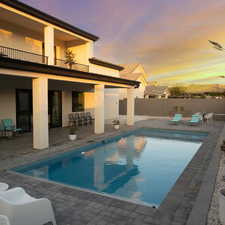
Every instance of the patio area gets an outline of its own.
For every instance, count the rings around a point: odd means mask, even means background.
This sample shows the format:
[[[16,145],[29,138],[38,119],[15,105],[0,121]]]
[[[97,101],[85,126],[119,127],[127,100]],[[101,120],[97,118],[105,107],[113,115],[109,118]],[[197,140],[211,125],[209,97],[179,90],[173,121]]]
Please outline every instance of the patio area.
[[[151,225],[166,224],[181,225],[185,224],[192,225],[202,225],[206,223],[207,214],[214,188],[214,179],[212,179],[217,172],[220,156],[220,152],[219,147],[225,133],[224,128],[224,122],[216,121],[211,123],[193,127],[185,124],[173,125],[168,125],[168,118],[141,118],[137,116],[135,125],[133,127],[122,125],[119,131],[114,130],[111,125],[106,125],[105,130],[105,134],[99,135],[93,134],[93,127],[86,127],[79,129],[77,141],[73,142],[68,141],[68,128],[59,128],[50,130],[50,141],[51,145],[49,149],[41,150],[32,150],[32,135],[28,133],[9,140],[5,139],[0,140],[0,153],[1,161],[0,168],[2,171],[0,177],[0,181],[8,183],[12,187],[18,186],[22,187],[35,197],[45,197],[51,200],[53,205],[57,222],[57,225],[143,225]],[[121,133],[128,130],[135,129],[141,127],[158,128],[184,130],[207,131],[209,135],[204,142],[198,153],[190,165],[185,170],[167,197],[165,203],[161,204],[160,209],[155,209],[148,206],[140,205],[113,198],[107,196],[60,184],[7,171],[5,169],[32,162],[37,160],[55,155],[56,153],[69,151],[77,147],[86,145]],[[204,204],[200,201],[203,197]],[[204,182],[204,187],[201,186]],[[201,189],[204,188],[204,193]]]

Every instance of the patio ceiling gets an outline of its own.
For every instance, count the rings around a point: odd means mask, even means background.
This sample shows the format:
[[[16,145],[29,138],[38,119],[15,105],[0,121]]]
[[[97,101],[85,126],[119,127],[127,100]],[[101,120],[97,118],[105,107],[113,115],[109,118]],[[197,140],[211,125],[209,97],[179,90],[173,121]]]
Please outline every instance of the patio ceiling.
[[[11,88],[22,89],[31,89],[32,87],[32,79],[28,77],[21,77],[5,75],[0,75],[0,89],[7,89]],[[50,78],[48,86],[49,91],[50,90],[62,90],[73,91],[88,92],[93,91],[94,85],[87,84],[83,83],[74,83],[66,81],[51,80]]]

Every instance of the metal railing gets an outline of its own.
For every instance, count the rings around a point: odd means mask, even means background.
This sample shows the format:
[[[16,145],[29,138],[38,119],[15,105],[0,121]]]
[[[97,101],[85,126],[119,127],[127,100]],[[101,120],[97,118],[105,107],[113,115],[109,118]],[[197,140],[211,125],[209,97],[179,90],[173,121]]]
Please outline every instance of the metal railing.
[[[32,62],[44,64],[48,64],[48,57],[43,55],[38,54],[25,51],[17,49],[1,46],[0,47],[0,57],[4,57],[19,60]]]
[[[89,66],[87,65],[76,63],[75,63],[70,67],[67,63],[66,65],[66,60],[59,59],[55,59],[55,65],[60,67],[64,67],[64,68],[76,70],[85,72],[89,72]]]

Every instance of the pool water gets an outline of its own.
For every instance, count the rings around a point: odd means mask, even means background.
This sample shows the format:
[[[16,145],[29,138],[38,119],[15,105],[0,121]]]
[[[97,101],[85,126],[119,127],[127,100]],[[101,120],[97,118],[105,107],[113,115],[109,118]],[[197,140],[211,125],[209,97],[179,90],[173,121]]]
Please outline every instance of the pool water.
[[[183,171],[200,147],[204,138],[208,134],[204,133],[183,132],[151,129],[140,129],[135,131],[123,134],[114,138],[105,140],[104,143],[95,143],[68,153],[59,155],[54,158],[43,160],[27,166],[14,169],[18,172],[32,176],[44,178],[53,181],[73,186],[87,189],[131,200],[137,203],[154,205],[158,207],[164,199]]]

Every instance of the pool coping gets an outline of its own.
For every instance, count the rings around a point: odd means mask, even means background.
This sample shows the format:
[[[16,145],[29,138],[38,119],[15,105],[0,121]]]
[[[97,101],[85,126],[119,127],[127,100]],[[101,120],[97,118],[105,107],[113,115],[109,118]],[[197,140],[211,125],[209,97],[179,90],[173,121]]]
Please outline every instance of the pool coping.
[[[217,170],[217,166],[212,163],[216,160],[207,160],[210,152],[213,153],[212,148],[208,148],[208,144],[214,135],[216,140],[222,139],[222,136],[225,132],[225,128],[223,128],[223,132],[217,138],[215,133],[208,131],[209,135],[206,137],[198,151],[189,163],[176,182],[158,209],[155,209],[145,205],[141,205],[138,203],[132,203],[128,202],[123,199],[117,198],[110,196],[103,195],[102,197],[112,198],[113,201],[117,201],[122,204],[127,204],[125,203],[136,205],[132,207],[142,208],[141,210],[153,216],[153,222],[156,224],[168,224],[172,223],[181,224],[187,223],[187,218],[190,225],[196,224],[190,219],[194,215],[200,216],[194,212],[196,212],[195,205],[198,204],[194,204],[193,208],[189,206],[182,204],[187,203],[187,198],[185,202],[182,201],[187,197],[184,192],[187,191],[187,183],[191,188],[195,188],[194,182],[193,180],[196,174],[193,174],[201,168],[196,165],[201,157],[209,163],[210,163],[210,168],[208,164],[207,169],[204,174],[204,180],[208,172],[211,167],[213,167],[213,173],[215,174]],[[55,185],[59,185],[74,189],[78,191],[88,193],[92,195],[101,195],[100,193],[78,188],[65,185],[43,179],[40,181],[54,183]],[[142,127],[137,127],[127,130],[131,132],[131,131],[142,128],[158,129],[149,127],[141,126]],[[125,131],[121,129],[121,131],[111,135],[112,138],[119,135]],[[188,130],[176,129],[168,129],[158,128],[163,130],[184,131]],[[184,211],[188,206],[188,218],[183,215]],[[15,174],[22,176],[29,176],[12,171],[7,172]],[[199,185],[201,189],[197,191],[197,198],[199,198],[202,187],[202,184]],[[218,162],[218,154],[213,154],[213,159],[216,158]],[[206,208],[211,204],[209,200],[204,206]],[[216,149],[218,150],[220,143],[216,141]],[[57,155],[63,152],[54,152],[51,156]],[[106,139],[106,137],[102,137],[96,142]],[[86,143],[85,145],[79,146],[81,147],[90,145],[92,143]],[[46,155],[43,155],[39,160],[46,158]],[[40,178],[32,177],[29,178],[41,180]],[[198,131],[193,130],[193,132],[205,132],[201,130]],[[214,186],[211,181],[211,190]],[[207,155],[203,154],[207,150]],[[203,215],[207,212],[203,210]],[[176,211],[175,215],[171,216],[174,212]],[[71,151],[72,149],[68,149],[67,151]],[[32,161],[38,161],[36,159]],[[73,149],[78,147],[73,147]]]

